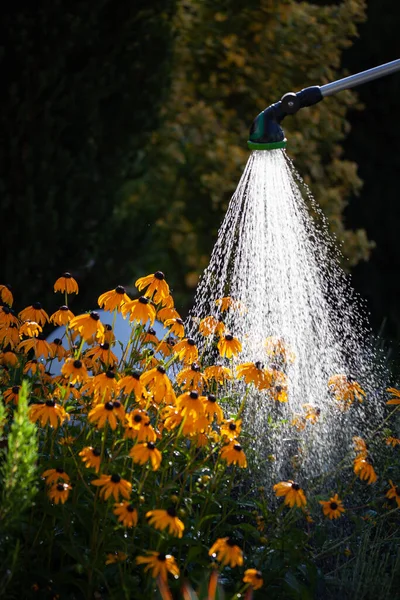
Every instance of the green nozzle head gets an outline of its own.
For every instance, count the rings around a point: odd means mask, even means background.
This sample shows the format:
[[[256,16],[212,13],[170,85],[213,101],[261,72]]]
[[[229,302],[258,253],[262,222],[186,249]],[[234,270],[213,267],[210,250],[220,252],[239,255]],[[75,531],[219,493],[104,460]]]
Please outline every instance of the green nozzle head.
[[[271,150],[281,148],[285,148],[287,141],[283,131],[279,123],[280,119],[280,114],[278,108],[278,103],[269,107],[259,114],[254,120],[250,130],[250,134],[248,142],[248,147],[252,150]]]

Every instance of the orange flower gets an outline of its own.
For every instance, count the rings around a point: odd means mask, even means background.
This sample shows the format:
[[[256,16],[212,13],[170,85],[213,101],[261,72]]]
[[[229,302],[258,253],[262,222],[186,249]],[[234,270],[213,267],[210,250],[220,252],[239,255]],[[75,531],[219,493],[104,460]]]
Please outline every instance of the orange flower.
[[[241,342],[236,338],[230,334],[225,334],[224,337],[221,337],[217,345],[220,355],[229,359],[235,356],[241,352],[242,348]]]
[[[158,470],[162,459],[160,451],[156,448],[154,442],[146,442],[144,443],[139,443],[134,446],[129,453],[135,463],[143,465],[150,460],[152,467],[153,471]]]
[[[102,474],[100,478],[92,481],[91,484],[100,487],[100,495],[102,499],[107,500],[112,494],[116,502],[118,502],[120,494],[124,499],[129,499],[132,488],[132,484],[117,474],[109,475]]]
[[[158,303],[169,297],[169,287],[165,279],[165,275],[160,271],[158,271],[153,274],[138,279],[135,283],[135,285],[139,291],[147,287],[145,294],[145,296],[149,297],[154,299],[154,302]]]
[[[0,285],[0,300],[6,304],[12,307],[13,301],[12,287],[8,284],[4,284]]]
[[[389,387],[386,391],[392,394],[394,397],[390,399],[390,400],[385,403],[388,405],[400,405],[400,390],[399,390],[395,388]]]
[[[39,421],[44,428],[48,421],[51,427],[56,428],[69,418],[68,415],[62,406],[56,404],[55,400],[48,400],[44,403],[30,405],[29,410],[29,417],[32,422]]]
[[[226,461],[228,465],[232,464],[237,465],[242,468],[247,468],[247,462],[245,454],[240,444],[235,440],[233,440],[230,442],[221,449],[220,455],[222,459]]]
[[[198,350],[194,340],[191,338],[185,338],[176,344],[174,348],[174,354],[178,356],[178,359],[182,361],[186,365],[196,362],[198,358]]]
[[[145,572],[151,570],[151,574],[154,579],[160,577],[163,582],[167,581],[168,573],[169,571],[175,578],[179,577],[179,569],[176,564],[174,557],[170,555],[156,551],[147,551],[147,556],[138,556],[136,559],[136,563],[145,565]]]
[[[304,492],[297,483],[291,480],[290,481],[277,483],[273,487],[277,497],[284,497],[284,503],[292,508],[295,504],[299,507],[306,506],[307,501]]]
[[[109,423],[112,430],[115,430],[119,421],[123,421],[125,417],[125,412],[123,407],[119,401],[115,401],[113,402],[107,402],[104,404],[100,404],[96,406],[89,412],[88,416],[88,420],[93,423],[97,423],[97,427],[100,429],[104,427],[107,422]]]
[[[223,336],[225,332],[225,325],[221,320],[216,318],[212,316],[207,316],[200,321],[199,326],[199,332],[205,337],[215,334],[219,336]]]
[[[124,318],[129,314],[129,318],[130,322],[138,321],[144,325],[148,322],[150,322],[150,326],[154,324],[156,313],[155,309],[150,302],[149,298],[142,296],[139,299],[127,302],[123,304],[121,308],[121,312]]]
[[[229,537],[224,538],[219,538],[212,546],[209,551],[209,556],[216,555],[217,560],[221,563],[222,566],[228,565],[232,568],[236,566],[243,566],[243,553],[239,546],[236,545],[233,540]]]
[[[71,330],[79,332],[82,338],[87,342],[95,337],[102,342],[104,337],[104,327],[100,320],[100,317],[98,313],[94,311],[88,313],[76,316],[71,320],[69,325]]]
[[[74,318],[74,314],[69,310],[68,306],[62,305],[56,312],[52,314],[49,321],[55,325],[61,326],[65,326]]]
[[[368,485],[376,482],[377,478],[376,472],[373,467],[372,459],[369,457],[364,455],[360,455],[355,458],[354,463],[354,473],[359,476],[360,479],[367,481]]]
[[[78,285],[76,281],[69,272],[65,272],[61,277],[57,279],[54,285],[54,292],[59,292],[69,294],[73,293],[78,294],[79,290]]]
[[[111,312],[115,310],[120,311],[123,304],[129,302],[130,300],[129,296],[127,295],[124,286],[118,285],[115,289],[106,292],[99,296],[98,301],[99,306],[105,310]]]
[[[175,403],[175,395],[170,381],[163,366],[160,365],[144,373],[140,376],[140,380],[143,385],[148,387],[156,403],[159,404],[162,402],[171,404]]]
[[[340,518],[346,510],[342,507],[342,502],[339,498],[337,493],[327,501],[319,501],[323,508],[323,512],[325,516],[329,517],[330,520]]]
[[[21,311],[19,314],[20,319],[23,321],[33,321],[37,323],[41,326],[45,325],[49,321],[49,317],[42,307],[41,302],[35,302],[35,303]]]

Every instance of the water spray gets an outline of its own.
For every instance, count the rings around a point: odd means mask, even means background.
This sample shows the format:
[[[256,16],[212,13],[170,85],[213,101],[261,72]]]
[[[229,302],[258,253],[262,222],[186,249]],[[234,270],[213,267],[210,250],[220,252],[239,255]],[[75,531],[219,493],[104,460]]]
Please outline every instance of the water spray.
[[[390,62],[321,86],[311,86],[296,93],[290,92],[286,94],[276,103],[268,107],[256,117],[251,127],[248,147],[252,150],[271,150],[285,147],[287,142],[280,124],[287,115],[294,114],[302,108],[316,104],[326,97],[347,89],[354,87],[400,70],[400,58]]]

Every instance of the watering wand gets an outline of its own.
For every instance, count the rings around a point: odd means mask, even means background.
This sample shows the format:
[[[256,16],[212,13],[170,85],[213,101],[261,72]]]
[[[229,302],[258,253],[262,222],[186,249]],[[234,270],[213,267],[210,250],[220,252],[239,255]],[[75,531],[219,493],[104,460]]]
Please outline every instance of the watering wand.
[[[295,93],[291,92],[286,94],[276,103],[268,107],[256,117],[251,127],[248,147],[253,150],[269,150],[286,147],[287,141],[280,125],[281,121],[289,114],[294,114],[302,108],[314,105],[326,97],[346,89],[354,87],[400,70],[400,58],[390,62],[321,86],[312,86]]]

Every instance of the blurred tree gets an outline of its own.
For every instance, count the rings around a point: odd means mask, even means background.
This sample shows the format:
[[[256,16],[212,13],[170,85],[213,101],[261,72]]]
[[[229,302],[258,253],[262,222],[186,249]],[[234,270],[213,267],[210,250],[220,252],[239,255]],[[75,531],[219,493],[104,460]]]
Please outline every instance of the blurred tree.
[[[357,34],[357,24],[365,18],[365,0],[344,0],[332,6],[318,6],[310,2],[262,0],[178,0],[173,78],[170,96],[163,110],[163,125],[152,137],[152,145],[147,156],[150,167],[143,177],[127,184],[124,190],[126,200],[120,215],[124,220],[135,214],[136,222],[146,234],[137,250],[136,275],[159,268],[165,270],[177,296],[187,300],[208,260],[222,217],[248,157],[246,142],[249,128],[257,113],[289,91],[296,91],[309,85],[322,84],[346,75],[340,70],[341,53]],[[356,164],[343,159],[341,144],[349,128],[346,116],[349,107],[357,106],[356,96],[351,92],[343,92],[339,98],[333,97],[284,121],[289,153],[323,209],[351,265],[368,258],[371,245],[362,229],[354,231],[345,229],[343,213],[349,195],[359,191],[361,184],[356,172]]]
[[[0,159],[0,200],[2,223],[0,242],[0,282],[13,284],[20,307],[35,300],[44,301],[52,292],[52,284],[62,271],[71,270],[80,279],[81,292],[76,303],[85,308],[93,304],[97,293],[127,271],[124,252],[134,256],[136,244],[135,235],[123,229],[117,217],[120,188],[127,179],[135,180],[146,168],[145,148],[150,134],[157,126],[159,109],[168,86],[172,36],[171,22],[176,0],[130,0],[66,3],[61,0],[20,0],[3,6],[0,27],[0,75],[2,86],[0,118],[1,128]]]

